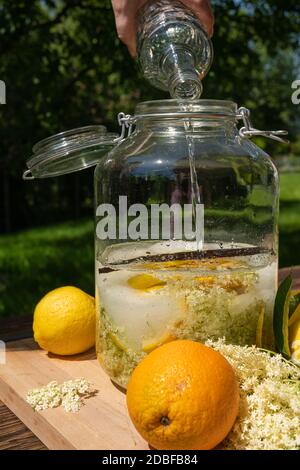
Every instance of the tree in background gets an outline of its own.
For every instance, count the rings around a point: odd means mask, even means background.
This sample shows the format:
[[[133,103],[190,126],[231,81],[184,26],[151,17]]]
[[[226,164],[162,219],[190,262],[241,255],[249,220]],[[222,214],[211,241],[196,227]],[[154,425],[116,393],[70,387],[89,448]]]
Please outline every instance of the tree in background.
[[[33,143],[52,134],[69,128],[96,123],[104,124],[116,130],[116,114],[120,111],[133,112],[135,104],[142,99],[156,99],[168,96],[150,87],[139,74],[136,65],[116,36],[110,0],[50,0],[14,1],[0,0],[0,78],[7,84],[7,104],[0,107],[0,151],[1,187],[0,208],[1,231],[7,232],[34,225],[92,214],[92,174],[89,170],[72,175],[46,180],[32,184],[22,182],[21,175]],[[299,108],[291,103],[291,82],[297,78],[299,62],[297,54],[300,43],[300,3],[290,0],[242,1],[214,0],[213,4],[216,20],[214,39],[215,59],[212,69],[204,83],[204,97],[233,100],[252,109],[254,124],[263,128],[288,128],[291,132],[291,139],[296,140],[299,129]],[[270,150],[273,155],[276,148],[270,144]]]

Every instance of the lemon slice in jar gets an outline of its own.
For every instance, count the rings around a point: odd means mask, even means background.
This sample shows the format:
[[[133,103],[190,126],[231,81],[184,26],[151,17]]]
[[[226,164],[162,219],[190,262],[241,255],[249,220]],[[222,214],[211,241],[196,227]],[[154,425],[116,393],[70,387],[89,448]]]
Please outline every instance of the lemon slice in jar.
[[[126,345],[122,342],[118,336],[111,331],[109,331],[108,334],[109,337],[116,347],[121,350],[125,352],[128,352],[128,349]]]
[[[160,279],[148,274],[139,274],[128,279],[128,285],[133,288],[142,291],[150,291],[160,289],[166,285],[166,282],[165,282],[161,280]]]
[[[262,338],[264,319],[265,313],[265,309],[264,305],[262,305],[260,310],[257,323],[256,334],[256,346],[260,348],[262,347]]]
[[[158,347],[169,342],[177,339],[176,337],[168,332],[166,332],[159,338],[151,338],[153,339],[143,341],[142,346],[143,351],[148,354],[149,353]]]

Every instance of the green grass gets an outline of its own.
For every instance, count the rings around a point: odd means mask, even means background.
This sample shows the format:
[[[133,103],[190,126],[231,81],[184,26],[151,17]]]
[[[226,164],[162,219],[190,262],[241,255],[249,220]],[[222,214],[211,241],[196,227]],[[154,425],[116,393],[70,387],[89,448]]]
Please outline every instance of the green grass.
[[[280,188],[281,192],[280,196],[281,202],[285,203],[286,202],[300,202],[300,172],[296,172],[294,173],[284,173],[280,175]]]
[[[284,173],[280,175],[280,200],[279,235],[279,260],[280,266],[300,265],[300,184],[300,172],[293,173]]]
[[[35,305],[43,295],[50,290],[63,285],[74,285],[91,294],[94,292],[94,263],[93,220],[81,220],[77,222],[69,222],[44,228],[37,228],[11,235],[0,237],[0,317],[32,313]],[[280,246],[280,266],[286,266],[300,264],[300,173],[285,173],[281,177]],[[257,193],[256,198],[261,197]]]
[[[300,240],[300,200],[299,202],[295,202],[287,204],[283,202],[280,203],[280,212],[279,221],[280,229],[281,233],[289,234],[290,233],[299,233],[299,242]]]
[[[93,221],[84,220],[77,223],[71,222],[45,228],[38,228],[18,233],[18,234],[0,237],[0,316],[4,316],[28,314],[32,312],[36,303],[47,291],[63,285],[74,285],[93,295],[94,290],[94,264],[93,241]]]

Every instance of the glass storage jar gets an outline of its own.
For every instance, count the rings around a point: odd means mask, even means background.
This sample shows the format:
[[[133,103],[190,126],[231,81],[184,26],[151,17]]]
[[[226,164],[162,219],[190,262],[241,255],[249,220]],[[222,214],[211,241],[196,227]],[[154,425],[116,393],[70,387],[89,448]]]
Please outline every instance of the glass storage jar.
[[[276,287],[277,265],[278,180],[276,170],[268,155],[247,139],[241,137],[236,127],[237,107],[233,102],[200,100],[186,104],[171,100],[140,103],[131,122],[135,124],[135,131],[98,163],[95,173],[96,239],[97,353],[100,362],[114,381],[125,387],[133,369],[142,358],[156,347],[177,338],[186,338],[202,342],[210,338],[225,337],[228,342],[239,344],[257,344],[272,347],[272,311]]]
[[[139,103],[134,117],[120,115],[123,131],[120,138],[105,133],[102,128],[81,133],[81,139],[77,140],[77,131],[59,135],[35,147],[37,155],[29,161],[25,177],[49,176],[62,165],[62,172],[68,172],[68,159],[73,170],[82,168],[81,162],[88,166],[98,161],[95,172],[95,264],[97,320],[96,349],[99,361],[114,382],[125,387],[133,369],[142,358],[156,347],[174,339],[185,338],[203,342],[209,338],[216,339],[222,337],[234,344],[253,344],[273,348],[272,315],[277,279],[277,249],[278,187],[277,172],[269,156],[247,138],[256,133],[280,140],[275,133],[265,133],[252,128],[247,110],[229,101],[204,100],[190,101],[165,100]],[[238,131],[237,122],[242,118],[245,126]],[[129,135],[124,139],[125,126],[129,127]],[[113,149],[103,157],[103,153],[108,147]]]

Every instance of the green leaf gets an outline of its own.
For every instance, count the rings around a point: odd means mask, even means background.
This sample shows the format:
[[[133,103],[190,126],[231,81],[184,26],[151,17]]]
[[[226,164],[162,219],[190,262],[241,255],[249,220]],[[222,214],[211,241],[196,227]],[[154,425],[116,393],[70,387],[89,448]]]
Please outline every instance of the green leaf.
[[[278,350],[281,353],[285,356],[290,357],[291,353],[289,348],[288,331],[289,308],[291,292],[292,278],[289,274],[282,282],[279,287],[276,296],[274,308],[273,324],[273,328],[275,339],[275,343]]]

